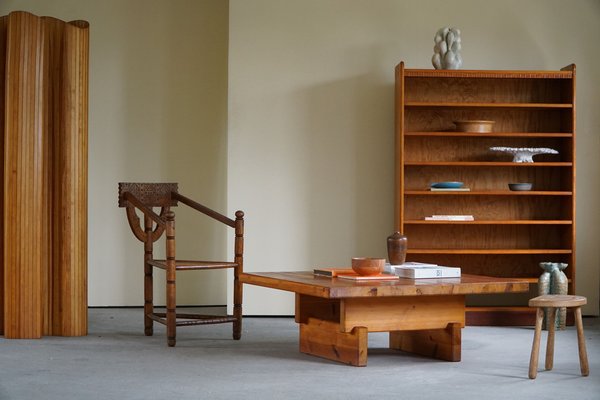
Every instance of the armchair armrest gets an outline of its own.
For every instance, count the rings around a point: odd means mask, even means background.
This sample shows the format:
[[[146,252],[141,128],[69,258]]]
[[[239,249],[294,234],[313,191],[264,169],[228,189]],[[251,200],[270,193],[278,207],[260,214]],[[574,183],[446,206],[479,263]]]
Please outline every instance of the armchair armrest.
[[[172,198],[218,221],[231,227],[235,227],[235,221],[222,214],[219,213],[187,197],[182,195],[177,192],[171,192]]]

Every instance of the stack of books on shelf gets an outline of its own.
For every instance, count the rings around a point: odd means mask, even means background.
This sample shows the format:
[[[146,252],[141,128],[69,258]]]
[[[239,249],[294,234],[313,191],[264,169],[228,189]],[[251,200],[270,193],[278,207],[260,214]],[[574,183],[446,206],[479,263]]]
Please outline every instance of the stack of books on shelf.
[[[461,269],[457,267],[440,266],[436,264],[413,262],[406,262],[406,263],[399,265],[386,264],[384,270],[386,273],[393,274],[399,277],[404,278],[418,279],[427,278],[459,278],[461,275]]]
[[[430,191],[447,192],[461,192],[471,191],[471,189],[467,187],[451,188],[442,188],[430,187]]]
[[[433,215],[431,216],[425,217],[425,220],[430,221],[473,221],[475,216],[471,215]]]

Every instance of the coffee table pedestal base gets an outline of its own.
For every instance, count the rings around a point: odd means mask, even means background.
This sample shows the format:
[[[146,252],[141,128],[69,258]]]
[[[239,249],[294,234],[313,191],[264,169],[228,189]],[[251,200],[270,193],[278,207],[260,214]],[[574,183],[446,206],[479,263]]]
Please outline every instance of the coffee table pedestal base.
[[[300,338],[300,352],[355,366],[366,366],[367,360],[368,332],[389,332],[389,348],[447,361],[461,361],[461,329],[464,325],[465,311],[463,295],[441,296],[371,297],[357,298],[328,299],[296,294],[296,320],[299,324]]]
[[[461,323],[449,323],[447,328],[443,329],[412,331],[398,331],[390,332],[389,344],[390,348],[443,360],[457,362],[461,360]]]
[[[367,362],[367,342],[368,332],[366,327],[355,327],[350,333],[341,332],[339,323],[309,318],[307,323],[300,323],[300,351],[304,353],[355,366],[366,366]]]

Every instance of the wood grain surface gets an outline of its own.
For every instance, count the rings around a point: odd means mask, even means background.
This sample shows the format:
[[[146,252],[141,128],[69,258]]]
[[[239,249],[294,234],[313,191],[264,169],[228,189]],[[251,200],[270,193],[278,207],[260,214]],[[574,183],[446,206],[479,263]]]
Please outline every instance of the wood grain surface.
[[[486,293],[507,293],[524,292],[528,290],[529,284],[518,279],[500,278],[464,274],[461,278],[434,279],[400,279],[392,281],[379,281],[357,282],[341,279],[316,276],[311,272],[305,271],[298,272],[263,272],[243,273],[240,278],[243,283],[283,290],[316,297],[329,298],[376,297],[410,296],[481,294]]]
[[[524,278],[533,283],[540,275],[539,262],[545,258],[570,264],[566,274],[570,280],[569,293],[575,293],[575,267],[576,86],[576,66],[572,64],[559,71],[441,70],[407,69],[402,61],[396,66],[395,143],[395,229],[409,237],[408,261],[430,260],[441,265],[460,266],[465,273]],[[488,148],[495,147],[549,147],[559,151],[557,155],[535,155],[533,163],[514,163],[512,155],[492,152]],[[455,120],[490,120],[495,122],[492,133],[456,132]],[[428,189],[433,182],[460,181],[471,190],[462,192],[433,192]],[[474,215],[473,223],[432,223],[423,219],[432,215]],[[531,182],[534,190],[524,192],[509,191],[508,183]],[[517,325],[523,321],[520,310],[514,320]],[[499,311],[489,307],[495,321]]]
[[[64,22],[51,17],[38,17],[25,12],[14,12],[2,18],[0,33],[0,63],[5,64],[2,77],[5,82],[2,112],[4,121],[3,144],[3,261],[4,335],[8,338],[37,338],[44,334],[51,335],[78,336],[87,334],[87,177],[88,49],[88,24],[83,21]]]

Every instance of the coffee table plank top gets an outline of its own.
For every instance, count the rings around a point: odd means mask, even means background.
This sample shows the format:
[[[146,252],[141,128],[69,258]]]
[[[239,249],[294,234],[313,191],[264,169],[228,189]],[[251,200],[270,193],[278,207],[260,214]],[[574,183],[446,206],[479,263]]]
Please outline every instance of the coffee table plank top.
[[[391,281],[377,281],[357,282],[343,279],[317,276],[310,271],[301,271],[297,272],[262,272],[244,273],[239,277],[242,283],[250,284],[312,296],[324,298],[386,297],[403,296],[438,295],[453,295],[526,292],[529,288],[529,283],[518,279],[502,278],[463,274],[461,278],[421,279],[412,279],[402,278]]]

